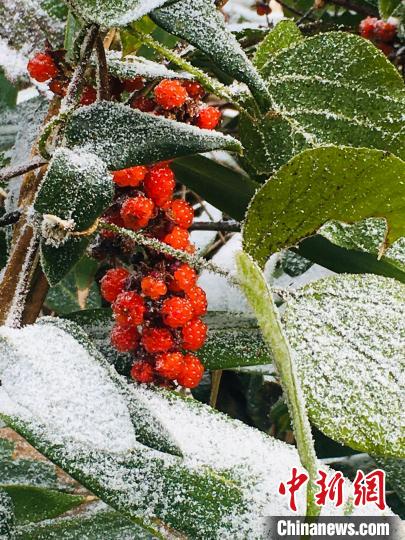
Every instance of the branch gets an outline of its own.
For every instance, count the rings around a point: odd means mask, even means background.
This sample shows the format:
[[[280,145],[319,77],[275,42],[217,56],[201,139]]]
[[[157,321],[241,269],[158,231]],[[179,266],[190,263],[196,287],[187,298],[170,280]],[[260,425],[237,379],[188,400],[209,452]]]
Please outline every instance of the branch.
[[[10,179],[21,175],[36,169],[48,163],[40,156],[36,156],[29,162],[22,165],[14,166],[3,168],[0,172],[0,182],[6,181]]]
[[[209,231],[230,232],[240,232],[241,228],[241,224],[239,222],[232,220],[228,221],[212,222],[194,222],[190,228],[190,231]]]
[[[97,56],[97,96],[98,100],[110,100],[110,95],[109,81],[108,68],[104,45],[100,35],[98,35],[95,44]]]

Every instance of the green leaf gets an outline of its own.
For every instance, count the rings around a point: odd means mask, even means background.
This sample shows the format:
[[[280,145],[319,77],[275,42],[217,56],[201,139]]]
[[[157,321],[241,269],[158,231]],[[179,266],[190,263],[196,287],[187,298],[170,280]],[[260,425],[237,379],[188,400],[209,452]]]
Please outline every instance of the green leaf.
[[[47,522],[29,527],[17,529],[15,533],[15,540],[48,540],[51,538],[56,538],[66,540],[97,540],[103,539],[114,540],[132,539],[141,540],[152,540],[152,536],[121,514],[110,510],[101,510],[88,516],[78,517],[71,517],[55,520],[50,523]]]
[[[251,203],[247,213],[243,231],[245,249],[263,266],[271,254],[282,248],[294,245],[302,239],[313,234],[326,222],[332,220],[352,222],[371,217],[385,217],[388,223],[388,231],[385,244],[390,245],[404,234],[404,182],[397,182],[405,175],[405,162],[388,153],[369,149],[355,149],[347,147],[323,147],[302,152],[279,170],[256,194]]]
[[[6,485],[0,484],[0,489],[4,490],[8,495],[13,503],[16,525],[40,521],[53,518],[62,514],[80,505],[85,501],[85,497],[78,495],[73,495],[54,490],[46,489],[33,486],[15,485]]]
[[[341,275],[320,280],[301,289],[287,305],[284,317],[285,330],[294,353],[294,357],[307,402],[309,416],[314,424],[327,436],[352,448],[378,456],[405,457],[405,445],[403,423],[403,397],[405,389],[401,376],[405,367],[401,338],[403,331],[405,286],[394,280],[370,275]]]
[[[380,458],[376,458],[377,465],[385,471],[388,483],[394,490],[397,494],[401,501],[405,504],[405,459],[384,458]]]
[[[40,252],[41,260],[41,266],[48,281],[51,287],[55,287],[62,279],[66,277],[73,267],[82,257],[89,243],[89,239],[85,237],[78,237],[74,238],[69,238],[65,243],[58,247],[47,245],[44,240],[41,240]]]
[[[231,217],[237,220],[242,220],[249,202],[253,196],[259,185],[247,176],[235,170],[229,168],[203,156],[195,156],[176,159],[173,163],[172,167],[178,180],[197,193],[205,200]]]
[[[272,107],[268,115],[254,122],[244,119],[241,128],[241,141],[246,149],[246,159],[261,173],[271,174],[294,155],[306,148],[330,144],[373,148],[390,151],[401,158],[405,157],[405,135],[401,129],[403,124],[402,115],[405,105],[405,92],[403,82],[397,70],[375,46],[368,41],[348,33],[340,32],[330,32],[300,41],[272,56],[263,68],[272,100]]]
[[[250,88],[258,103],[262,105],[268,102],[268,94],[264,82],[246,55],[235,37],[228,29],[225,23],[224,18],[217,8],[213,0],[193,0],[191,7],[189,0],[178,0],[153,11],[150,16],[156,23],[167,31],[184,39],[205,53],[219,68],[239,81],[243,82]]]
[[[9,439],[4,439],[0,438],[0,462],[5,459],[9,459],[11,458],[14,451],[14,446],[15,446],[13,442],[8,440]]]
[[[141,164],[147,164],[176,157],[219,149],[241,152],[241,144],[233,138],[214,131],[209,131],[145,113],[117,104],[103,102],[91,106],[80,108],[73,114],[68,123],[65,132],[66,142],[69,147],[82,147],[102,158],[110,170],[115,170]]]
[[[0,538],[8,539],[13,538],[14,530],[14,510],[12,502],[10,498],[6,492],[0,489]]]
[[[34,210],[41,214],[50,214],[65,220],[74,220],[74,230],[81,231],[88,229],[111,202],[113,197],[114,189],[112,180],[103,162],[97,157],[87,152],[75,152],[65,148],[58,148],[55,152],[40,187],[34,203]]]
[[[126,26],[130,23],[139,19],[152,10],[160,5],[164,4],[165,0],[67,0],[77,14],[81,16],[85,21],[97,23],[104,28],[108,28]]]
[[[149,60],[140,56],[128,55],[122,58],[121,53],[115,51],[111,51],[107,54],[108,72],[121,80],[131,80],[137,77],[141,77],[154,80],[162,78],[167,79],[191,79],[192,77],[187,72],[177,72],[167,68],[165,65]]]
[[[260,42],[256,50],[253,60],[254,64],[260,73],[265,69],[266,64],[271,57],[282,49],[294,44],[303,40],[303,37],[297,25],[291,19],[284,19],[277,23],[273,30],[267,34],[265,38]]]
[[[389,18],[394,13],[397,8],[401,3],[401,0],[378,0],[378,4],[379,12],[382,18],[385,19]]]
[[[51,464],[44,462],[25,459],[0,458],[0,477],[1,483],[9,485],[14,484],[32,485],[33,486],[51,489],[56,489],[58,486],[55,469]]]
[[[16,106],[16,102],[17,96],[18,91],[16,87],[8,81],[4,75],[3,71],[0,68],[0,110],[6,109],[8,108],[12,108]]]

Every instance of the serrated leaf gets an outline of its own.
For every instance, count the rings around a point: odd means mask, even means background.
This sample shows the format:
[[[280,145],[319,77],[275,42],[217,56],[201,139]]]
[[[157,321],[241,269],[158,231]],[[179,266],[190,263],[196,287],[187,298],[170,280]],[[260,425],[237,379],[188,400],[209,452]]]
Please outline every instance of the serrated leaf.
[[[113,182],[102,160],[90,153],[84,152],[75,152],[65,148],[58,148],[54,153],[46,174],[41,184],[34,203],[34,210],[41,214],[50,214],[65,220],[73,219],[75,224],[75,231],[82,231],[88,229],[111,202],[114,194]]]
[[[141,112],[122,105],[108,102],[102,102],[94,105],[78,109],[72,116],[67,125],[65,133],[67,145],[72,148],[81,148],[98,156],[106,163],[109,169],[115,170],[142,164],[147,164],[176,157],[219,149],[241,152],[241,144],[231,137],[225,136],[218,132],[199,129],[199,128]]]
[[[404,234],[404,187],[405,163],[397,157],[382,151],[367,149],[357,149],[346,147],[323,147],[302,152],[279,170],[256,194],[249,207],[243,229],[244,247],[262,266],[269,256],[280,249],[294,245],[302,239],[313,234],[327,221],[334,220],[353,222],[370,217],[386,217],[388,224],[388,231],[385,244],[390,245]]]
[[[192,4],[187,0],[177,0],[151,12],[150,17],[159,25],[169,32],[184,39],[205,53],[217,66],[237,80],[245,83],[251,90],[259,104],[266,104],[268,97],[266,87],[263,81],[239,44],[236,38],[228,29],[225,23],[224,18],[217,8],[214,0],[193,0]]]
[[[403,396],[405,391],[402,374],[405,368],[403,352],[404,341],[403,322],[405,314],[405,286],[394,280],[370,275],[340,275],[318,281],[303,288],[288,302],[283,319],[286,333],[293,351],[297,368],[306,398],[309,416],[314,424],[329,437],[352,448],[375,455],[394,457],[403,457],[405,453],[403,414]]]
[[[263,69],[272,101],[271,111],[264,117],[254,122],[245,118],[241,126],[241,140],[246,149],[246,158],[258,172],[271,174],[294,155],[306,148],[331,144],[373,148],[390,151],[401,158],[405,157],[405,135],[402,130],[403,121],[402,116],[405,105],[405,91],[403,82],[397,70],[373,44],[357,36],[342,32],[329,32],[296,43],[270,58]]]
[[[386,19],[392,15],[400,4],[401,4],[401,0],[378,0],[378,4],[379,12],[382,18]]]
[[[69,238],[65,243],[58,247],[47,245],[44,240],[41,241],[40,250],[41,266],[49,284],[53,287],[57,285],[66,276],[82,257],[89,243],[89,239],[85,237],[77,237],[75,238]]]
[[[139,56],[126,55],[123,59],[121,53],[115,51],[111,51],[107,53],[108,72],[121,80],[131,80],[137,77],[142,77],[146,79],[192,79],[189,73],[183,72],[177,72],[167,68],[166,66]]]
[[[98,24],[105,28],[109,28],[117,26],[126,26],[132,22],[139,19],[152,10],[164,4],[166,0],[68,0],[68,2],[73,8],[75,12],[88,22],[93,22]]]
[[[41,488],[33,486],[15,485],[8,485],[0,484],[0,489],[4,490],[10,498],[13,505],[16,525],[31,523],[53,518],[62,514],[80,505],[85,501],[85,497],[78,495],[73,495],[59,491]]]
[[[247,207],[249,202],[253,196],[259,185],[247,176],[235,170],[231,169],[203,156],[196,156],[177,159],[173,162],[172,167],[178,180],[197,193],[205,200],[234,219],[239,220],[243,219]]]
[[[285,19],[278,22],[275,26],[258,45],[253,58],[253,62],[260,74],[261,72],[266,70],[266,64],[273,55],[283,49],[304,39],[299,29],[293,20]]]

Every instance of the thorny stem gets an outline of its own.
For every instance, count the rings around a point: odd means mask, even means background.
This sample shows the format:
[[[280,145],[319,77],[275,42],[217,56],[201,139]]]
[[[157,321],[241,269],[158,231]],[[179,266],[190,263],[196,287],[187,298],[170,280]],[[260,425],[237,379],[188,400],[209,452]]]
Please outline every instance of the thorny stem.
[[[193,231],[208,231],[231,232],[240,232],[241,228],[241,224],[237,221],[229,220],[231,221],[209,222],[195,222],[191,225],[190,230]]]
[[[95,44],[97,56],[97,96],[98,100],[109,100],[110,98],[109,80],[108,69],[104,45],[100,35],[98,35]]]
[[[41,156],[36,156],[29,162],[21,165],[8,167],[3,168],[0,172],[0,182],[6,181],[10,179],[21,175],[36,169],[47,163]]]
[[[109,230],[118,234],[126,236],[138,244],[144,247],[150,248],[173,257],[188,264],[199,271],[203,269],[222,276],[228,279],[229,282],[234,285],[238,285],[237,280],[226,271],[213,263],[204,259],[201,257],[189,254],[181,250],[176,249],[154,238],[145,236],[144,234],[119,227],[103,220],[99,220],[98,229]]]
[[[177,66],[194,76],[209,92],[230,102],[241,112],[248,114],[246,110],[239,104],[232,92],[224,85],[208,76],[205,72],[194,66],[172,50],[166,47],[148,35],[141,33],[139,35],[141,40],[147,45],[154,49]]]

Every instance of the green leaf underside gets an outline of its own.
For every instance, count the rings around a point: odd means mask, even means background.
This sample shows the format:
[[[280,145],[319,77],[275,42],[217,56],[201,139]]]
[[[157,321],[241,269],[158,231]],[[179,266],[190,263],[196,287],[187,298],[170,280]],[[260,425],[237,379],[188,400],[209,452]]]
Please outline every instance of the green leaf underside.
[[[120,514],[116,512],[108,510],[103,510],[89,516],[60,519],[51,523],[45,523],[23,528],[18,528],[15,532],[15,540],[48,540],[52,538],[67,540],[99,540],[103,539],[108,540],[150,540],[156,537],[151,535]]]
[[[41,266],[50,285],[53,286],[57,285],[70,271],[76,263],[80,260],[86,249],[89,243],[89,239],[85,237],[78,237],[74,238],[69,238],[64,244],[59,247],[56,247],[46,244],[44,240],[41,240],[41,249],[40,253],[41,259]]]
[[[102,160],[94,155],[84,152],[74,152],[65,148],[59,148],[55,152],[46,174],[36,197],[34,208],[38,213],[55,215],[62,219],[73,219],[75,223],[75,231],[81,231],[88,229],[111,202],[113,197],[114,190],[112,180]]]
[[[357,149],[346,147],[323,147],[302,152],[279,170],[256,194],[248,209],[243,230],[244,247],[262,266],[271,254],[282,248],[292,246],[304,238],[313,234],[327,221],[333,220],[353,222],[372,217],[383,217],[388,221],[387,246],[404,235],[404,187],[405,163],[398,158],[385,152],[368,149]]]
[[[110,51],[107,55],[107,60],[109,72],[110,74],[115,76],[121,80],[131,80],[137,77],[142,77],[146,79],[157,79],[161,78],[168,79],[192,79],[192,77],[189,73],[183,72],[177,72],[169,69],[164,65],[147,59],[140,56],[128,56],[122,57],[120,52]]]
[[[203,319],[209,328],[207,341],[203,348],[198,351],[198,356],[206,368],[210,370],[228,369],[246,366],[268,364],[272,363],[272,357],[262,338],[255,320],[236,313],[218,312],[209,312]],[[86,332],[103,355],[112,363],[122,365],[132,361],[127,355],[117,353],[110,343],[110,332],[113,322],[110,309],[96,309],[94,310],[87,310],[69,314],[66,318],[75,322]]]
[[[223,15],[216,8],[214,0],[179,0],[153,11],[149,14],[153,20],[167,31],[186,40],[206,54],[217,66],[237,80],[245,83],[252,91],[259,103],[266,100],[267,91],[263,81],[239,44],[236,38],[228,29],[225,23]]]
[[[264,70],[269,58],[281,50],[304,39],[299,29],[293,20],[289,19],[284,19],[277,23],[273,30],[267,34],[265,38],[260,42],[256,50],[253,60],[254,64],[260,73]]]
[[[122,105],[106,102],[102,102],[91,106],[83,107],[74,113],[67,124],[65,135],[67,146],[82,148],[100,157],[107,165],[110,170],[116,170],[141,164],[147,164],[171,158],[219,149],[241,152],[241,144],[231,137],[225,136],[218,132],[198,129],[199,128],[141,112]]]
[[[272,112],[255,123],[244,119],[241,125],[241,140],[246,149],[246,157],[251,165],[261,174],[271,174],[292,157],[305,148],[333,144],[346,145],[356,147],[369,147],[388,151],[403,158],[405,154],[405,133],[402,128],[403,122],[402,114],[405,107],[405,92],[402,80],[397,70],[373,44],[359,37],[346,33],[331,32],[300,41],[272,56],[263,68],[272,100]]]
[[[403,325],[405,313],[405,286],[392,279],[368,275],[352,275],[348,274],[324,279],[303,287],[293,300],[289,301],[283,318],[286,332],[291,346],[307,402],[309,416],[314,424],[329,437],[355,449],[375,455],[391,457],[403,457],[405,447],[403,417],[403,397],[405,388],[401,375],[405,368],[403,349],[405,335]]]
[[[164,4],[165,0],[70,0],[68,2],[79,15],[88,22],[94,22],[100,24],[102,27],[109,28],[117,26],[125,26],[134,21],[139,19],[153,9],[158,7]]]
[[[8,485],[0,484],[0,489],[2,489],[8,494],[11,499],[13,504],[16,524],[23,524],[32,522],[36,522],[56,517],[78,506],[84,502],[85,498],[79,495],[73,495],[54,490],[46,489],[34,486],[14,485]]]
[[[249,202],[258,188],[258,184],[245,175],[231,169],[203,156],[198,155],[177,159],[173,162],[172,167],[177,179],[191,189],[195,191],[205,200],[231,217],[237,220],[242,220],[244,216]]]

